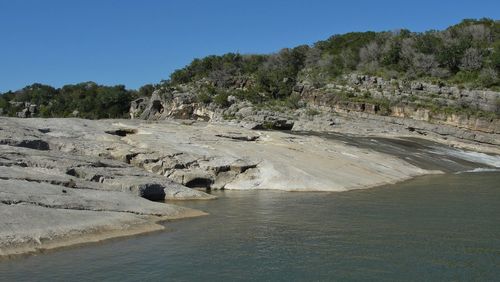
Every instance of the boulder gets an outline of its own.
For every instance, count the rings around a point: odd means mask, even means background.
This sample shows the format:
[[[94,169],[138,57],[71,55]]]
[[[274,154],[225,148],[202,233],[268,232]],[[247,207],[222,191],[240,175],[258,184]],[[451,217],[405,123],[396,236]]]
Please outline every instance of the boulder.
[[[131,120],[132,119],[133,119],[141,116],[144,111],[146,108],[149,101],[149,98],[145,97],[143,97],[132,101],[131,104],[129,112]]]

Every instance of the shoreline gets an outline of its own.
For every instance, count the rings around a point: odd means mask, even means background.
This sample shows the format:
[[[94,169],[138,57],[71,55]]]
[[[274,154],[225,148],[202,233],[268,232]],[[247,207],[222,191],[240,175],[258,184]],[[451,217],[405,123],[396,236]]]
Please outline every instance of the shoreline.
[[[376,137],[390,139],[417,138],[443,144],[444,152],[453,141],[465,149],[471,149],[471,144],[440,138],[433,134],[425,135],[403,131],[370,132],[371,128],[352,128],[343,132],[344,126],[333,130],[311,130],[301,137],[302,131],[280,131],[250,130],[233,123],[194,122],[189,124],[172,121],[52,119],[21,119],[1,118],[5,125],[0,132],[0,151],[4,158],[0,160],[0,172],[6,176],[0,180],[1,213],[0,222],[6,226],[0,246],[0,260],[40,253],[66,247],[82,245],[165,230],[160,222],[207,215],[204,212],[151,202],[143,199],[158,194],[170,203],[178,201],[215,199],[210,195],[196,190],[196,185],[215,185],[205,188],[249,191],[254,190],[274,190],[290,192],[342,192],[367,189],[404,182],[420,176],[449,173],[445,168],[446,156],[431,155],[415,140],[406,147],[397,142],[362,140],[356,138]],[[420,160],[412,162],[397,150],[406,150]],[[343,134],[345,138],[323,138],[327,133]],[[425,165],[440,162],[437,166]]]
[[[124,229],[116,229],[103,227],[103,229],[85,233],[68,235],[69,234],[62,234],[57,238],[51,240],[41,239],[40,244],[36,245],[28,243],[23,245],[4,248],[0,252],[0,263],[3,261],[12,260],[39,254],[42,254],[67,248],[84,246],[90,244],[102,243],[110,240],[136,236],[150,233],[163,231],[167,228],[161,223],[209,215],[202,211],[192,209],[184,215],[174,216],[157,217],[149,216],[148,222],[132,224],[130,228]]]
[[[3,249],[0,253],[0,262],[14,260],[36,255],[43,254],[69,248],[77,248],[92,244],[105,243],[111,240],[143,235],[156,232],[163,232],[167,230],[165,223],[180,220],[210,215],[206,212],[190,209],[186,214],[177,216],[168,216],[162,217],[148,216],[148,222],[136,224],[129,228],[123,229],[95,230],[97,231],[82,234],[66,235],[61,235],[61,237],[48,242],[42,239],[40,245],[27,244],[23,246],[17,246]],[[339,193],[363,190],[374,189],[388,185],[392,185],[431,175],[443,175],[448,173],[437,171],[428,171],[431,173],[427,173],[413,176],[393,182],[382,183],[372,186],[361,187],[342,191],[310,190],[291,190],[269,189],[254,189],[260,191],[264,190],[288,193]],[[198,201],[196,200],[166,200],[165,203],[171,203],[189,201]],[[235,192],[252,191],[248,189],[228,189],[228,191]]]
[[[181,215],[157,217],[158,216],[146,216],[147,223],[130,223],[130,227],[125,229],[119,229],[103,226],[102,229],[88,232],[87,230],[82,233],[72,234],[60,234],[54,239],[41,238],[38,244],[33,244],[33,242],[22,244],[18,246],[7,247],[0,250],[0,262],[9,260],[13,260],[68,248],[75,248],[84,246],[89,244],[104,243],[110,240],[142,235],[155,232],[161,232],[166,230],[166,226],[161,224],[162,223],[203,216],[208,216],[209,214],[199,210],[190,209],[185,211]],[[410,176],[403,179],[366,186],[339,191],[325,190],[296,190],[271,189],[261,188],[252,190],[262,190],[279,191],[289,193],[304,193],[313,192],[336,193],[370,189],[388,185],[392,185],[428,175],[445,174],[444,172],[438,171],[428,171],[426,173]],[[189,201],[200,201],[198,200],[166,200],[164,204],[171,203]],[[232,191],[251,191],[251,189],[226,189]]]
[[[131,223],[130,227],[126,229],[119,229],[104,227],[100,230],[94,230],[94,231],[68,235],[69,234],[60,234],[54,239],[41,238],[38,244],[28,243],[17,246],[7,247],[0,250],[0,262],[14,260],[36,255],[43,254],[69,248],[74,248],[83,247],[90,244],[106,243],[111,240],[143,235],[150,233],[166,231],[167,227],[162,223],[204,216],[208,216],[210,214],[198,210],[190,209],[182,215],[158,217],[154,216],[147,216],[148,223]],[[347,189],[343,191],[309,190],[292,190],[270,189],[254,189],[257,190],[279,191],[289,193],[306,193],[311,192],[336,193],[370,189],[380,187],[386,185],[392,185],[414,179],[423,176],[428,175],[445,174],[442,172],[435,172],[412,176],[398,181],[377,184],[373,186],[361,187],[353,189]],[[199,201],[197,200],[166,200],[165,203],[171,203],[189,201]],[[251,191],[247,189],[227,189],[234,192],[245,191]]]
[[[395,180],[386,181],[369,185],[352,187],[347,187],[342,190],[333,190],[312,188],[310,189],[306,188],[302,189],[290,189],[290,190],[278,188],[256,188],[250,189],[242,188],[244,189],[232,188],[226,188],[222,190],[235,191],[260,191],[264,190],[271,191],[278,191],[290,193],[303,193],[316,192],[335,193],[339,193],[360,190],[364,190],[371,189],[387,185],[393,185],[420,177],[430,175],[440,175],[448,173],[438,170],[423,170],[426,171],[422,173],[400,178]],[[185,200],[170,200],[167,202],[183,201]]]

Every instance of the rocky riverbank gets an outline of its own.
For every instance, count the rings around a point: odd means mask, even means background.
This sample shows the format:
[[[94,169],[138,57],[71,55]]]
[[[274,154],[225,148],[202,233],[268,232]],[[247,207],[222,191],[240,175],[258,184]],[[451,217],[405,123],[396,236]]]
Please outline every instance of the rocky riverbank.
[[[203,215],[203,212],[149,200],[209,200],[215,197],[201,191],[207,189],[276,189],[290,191],[343,191],[370,187],[397,182],[420,175],[439,172],[414,165],[401,158],[374,150],[350,145],[344,142],[319,136],[290,134],[286,132],[249,129],[247,123],[233,122],[203,122],[188,120],[164,120],[160,121],[128,120],[34,119],[0,118],[0,225],[0,256],[5,256],[114,237],[162,229],[158,221]],[[361,132],[355,126],[350,129],[368,135],[369,131]],[[399,131],[393,131],[391,136],[396,137]],[[404,130],[420,136],[419,132]]]
[[[113,158],[108,152],[124,147],[119,136],[106,133],[100,123],[81,120],[26,120],[1,118],[0,123],[0,191],[0,257],[43,250],[58,247],[159,230],[165,228],[155,222],[167,220],[204,215],[203,212],[168,204],[153,202],[148,200],[183,199],[214,199],[208,194],[182,186],[168,179],[135,167],[121,160],[127,158],[118,154]]]
[[[416,136],[471,149],[498,153],[500,142],[500,122],[498,115],[500,92],[481,90],[473,90],[415,81],[411,82],[363,75],[350,74],[336,82],[319,87],[312,84],[306,79],[296,84],[291,95],[297,100],[260,104],[251,103],[243,97],[230,95],[225,100],[214,102],[204,96],[204,87],[214,87],[209,81],[202,80],[173,88],[159,88],[149,97],[143,97],[132,102],[130,109],[130,118],[135,119],[151,120],[186,119],[219,122],[224,121],[239,122],[242,126],[252,129],[270,129],[304,131],[341,132],[366,135],[389,136]],[[238,93],[245,90],[245,84],[238,83],[228,88],[229,93]]]

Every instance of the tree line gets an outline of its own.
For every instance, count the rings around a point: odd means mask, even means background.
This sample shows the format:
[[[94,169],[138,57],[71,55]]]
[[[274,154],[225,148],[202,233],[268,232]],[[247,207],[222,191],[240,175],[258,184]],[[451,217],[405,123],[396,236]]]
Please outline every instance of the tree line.
[[[443,31],[412,32],[406,29],[384,32],[355,32],[333,36],[326,40],[317,42],[311,46],[304,45],[293,48],[286,48],[274,54],[264,55],[244,55],[231,53],[220,56],[210,56],[195,60],[185,67],[174,72],[164,84],[177,85],[192,82],[203,78],[208,80],[217,87],[225,88],[242,76],[252,77],[254,83],[251,88],[271,99],[282,98],[291,94],[291,89],[298,80],[306,80],[319,87],[336,80],[344,74],[355,72],[382,77],[409,80],[425,80],[462,86],[472,88],[490,88],[497,89],[500,85],[500,21],[489,19],[468,19]]]
[[[33,116],[42,117],[78,117],[90,119],[115,118],[126,118],[130,106],[130,102],[137,97],[151,95],[153,85],[146,85],[140,88],[138,91],[126,89],[124,85],[108,86],[99,85],[93,82],[85,82],[72,85],[66,85],[60,88],[56,88],[38,83],[27,86],[20,90],[14,92],[9,91],[0,95],[0,108],[3,112],[3,115],[16,116],[16,112],[18,112],[30,104],[36,105],[36,111]]]

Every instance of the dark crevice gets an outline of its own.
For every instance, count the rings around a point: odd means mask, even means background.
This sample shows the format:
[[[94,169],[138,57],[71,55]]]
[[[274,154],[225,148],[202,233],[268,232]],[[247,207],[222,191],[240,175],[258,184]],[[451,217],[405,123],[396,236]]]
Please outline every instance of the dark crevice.
[[[50,132],[52,131],[48,128],[41,128],[39,129],[38,130],[38,131],[45,134]]]
[[[213,183],[214,182],[210,179],[206,178],[195,178],[185,183],[184,185],[190,188],[210,188]]]
[[[137,133],[137,130],[135,129],[117,129],[119,130],[115,130],[105,131],[105,133],[112,135],[121,136],[119,137],[124,137],[128,135],[135,134]]]
[[[215,136],[217,137],[226,138],[239,141],[255,141],[259,139],[259,136],[254,136],[236,135],[232,135],[216,134]]]
[[[140,154],[141,153],[133,153],[125,155],[125,161],[127,164],[131,164],[131,160],[136,157],[136,156]]]
[[[0,145],[7,145],[17,147],[21,147],[38,150],[43,150],[45,151],[50,149],[49,144],[45,141],[39,139],[27,140],[19,140],[5,139],[1,139],[0,141]]]

